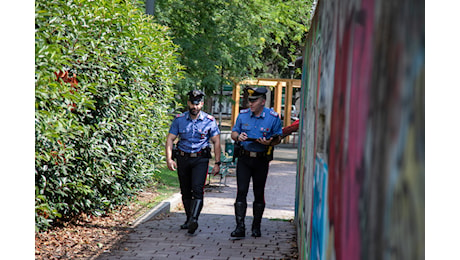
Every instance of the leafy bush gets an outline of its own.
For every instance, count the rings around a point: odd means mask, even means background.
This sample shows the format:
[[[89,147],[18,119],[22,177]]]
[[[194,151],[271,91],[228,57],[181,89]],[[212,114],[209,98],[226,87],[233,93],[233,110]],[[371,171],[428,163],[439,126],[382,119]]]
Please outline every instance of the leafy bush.
[[[35,66],[35,139],[35,174],[36,204],[35,213],[37,230],[47,229],[56,219],[66,219],[77,215],[82,212],[101,214],[127,201],[156,171],[156,165],[162,160],[164,139],[171,119],[167,111],[175,105],[173,84],[177,79],[181,68],[177,61],[176,52],[177,48],[167,36],[168,29],[156,24],[139,8],[140,2],[113,0],[88,1],[84,0],[36,0]]]

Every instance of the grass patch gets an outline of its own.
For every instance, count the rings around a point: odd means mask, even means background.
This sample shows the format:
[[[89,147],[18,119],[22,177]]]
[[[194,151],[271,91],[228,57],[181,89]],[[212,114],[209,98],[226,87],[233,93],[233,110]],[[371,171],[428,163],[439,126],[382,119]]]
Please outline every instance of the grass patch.
[[[166,186],[170,187],[179,188],[180,185],[179,184],[177,173],[178,172],[174,171],[169,170],[166,166],[162,168],[160,168],[160,172],[158,175],[158,181]]]
[[[279,221],[288,222],[292,222],[295,220],[291,219],[287,219],[275,218],[270,218],[269,221]]]

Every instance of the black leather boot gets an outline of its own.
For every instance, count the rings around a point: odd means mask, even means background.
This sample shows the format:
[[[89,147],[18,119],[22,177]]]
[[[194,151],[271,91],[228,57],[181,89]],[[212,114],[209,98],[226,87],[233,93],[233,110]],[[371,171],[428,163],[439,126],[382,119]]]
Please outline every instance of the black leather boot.
[[[254,215],[252,226],[252,235],[250,236],[257,237],[261,237],[260,224],[261,224],[262,216],[264,211],[265,205],[264,203],[253,203],[253,217]]]
[[[198,218],[200,214],[201,210],[203,206],[203,200],[201,199],[194,199],[196,200],[192,200],[191,215],[190,219],[188,223],[188,233],[190,234],[194,234],[194,233],[198,227]]]
[[[181,229],[188,229],[188,222],[190,221],[191,211],[191,206],[192,200],[190,199],[184,199],[182,200],[184,207],[184,208],[187,218],[185,222],[185,223],[180,226]]]
[[[244,238],[245,236],[245,225],[244,223],[246,214],[247,204],[243,202],[238,202],[234,203],[236,223],[237,225],[235,229],[231,234],[231,237],[238,238]]]

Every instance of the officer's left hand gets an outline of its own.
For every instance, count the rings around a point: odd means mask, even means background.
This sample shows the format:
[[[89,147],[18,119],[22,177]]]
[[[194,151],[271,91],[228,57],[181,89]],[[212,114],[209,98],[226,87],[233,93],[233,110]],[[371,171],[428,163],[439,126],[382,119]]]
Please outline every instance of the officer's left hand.
[[[273,139],[273,137],[269,138],[271,139],[267,139],[264,137],[262,138],[258,138],[257,141],[262,144],[265,145],[270,145]]]
[[[216,166],[215,164],[212,170],[211,174],[213,174],[213,176],[217,175],[218,174],[220,170],[220,166],[216,164]]]
[[[177,166],[176,162],[174,160],[170,159],[168,160],[167,161],[167,168],[168,166],[169,170],[174,171],[176,170]]]

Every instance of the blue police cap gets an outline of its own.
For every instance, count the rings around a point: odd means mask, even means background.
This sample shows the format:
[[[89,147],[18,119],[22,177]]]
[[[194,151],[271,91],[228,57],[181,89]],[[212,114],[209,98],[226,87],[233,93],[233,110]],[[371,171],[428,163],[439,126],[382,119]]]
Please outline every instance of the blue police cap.
[[[249,94],[248,99],[253,101],[254,100],[258,99],[260,97],[266,98],[267,89],[264,87],[260,87],[258,88],[249,88],[247,89],[248,93]]]
[[[193,104],[200,104],[198,103],[202,102],[203,96],[205,96],[205,95],[202,91],[198,90],[191,90],[193,91],[189,91],[187,94],[189,97],[189,101]]]

